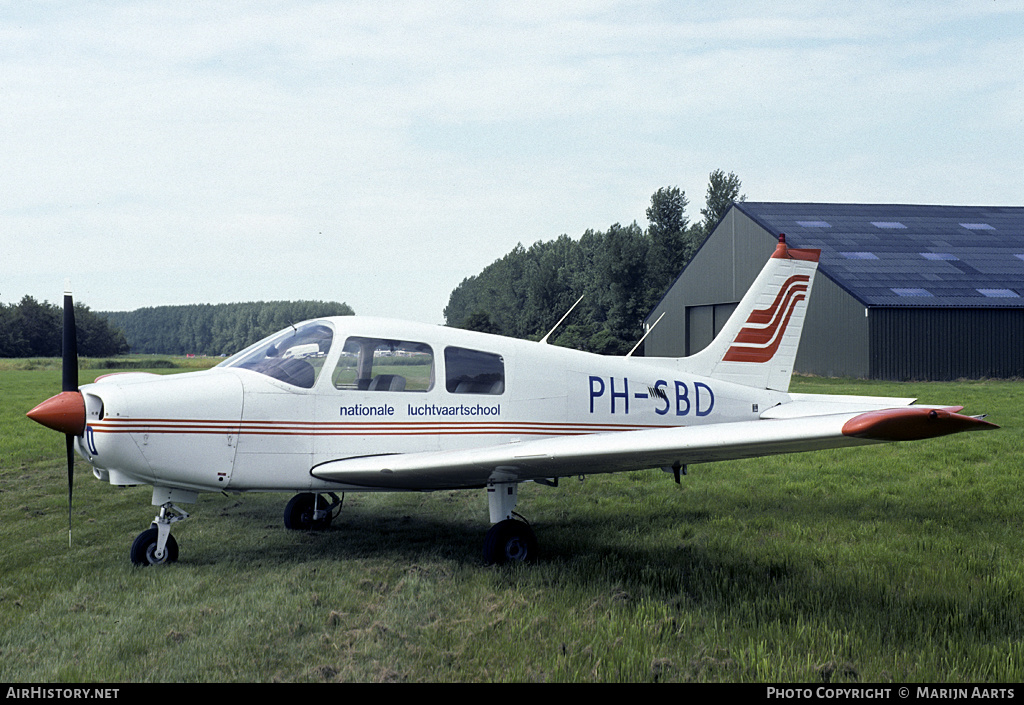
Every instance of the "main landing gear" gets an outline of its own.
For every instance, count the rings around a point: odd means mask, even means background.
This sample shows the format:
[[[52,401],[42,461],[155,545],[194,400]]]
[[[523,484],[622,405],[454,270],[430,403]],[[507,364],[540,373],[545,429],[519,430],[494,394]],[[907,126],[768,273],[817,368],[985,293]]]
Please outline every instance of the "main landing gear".
[[[535,535],[530,526],[522,520],[512,519],[507,519],[494,524],[486,534],[483,547],[483,554],[485,563],[499,565],[526,562],[534,560],[538,551],[538,543]]]
[[[491,521],[493,525],[486,535],[483,548],[484,561],[488,564],[501,564],[533,561],[538,553],[538,542],[530,526],[513,511],[517,500],[518,482],[494,482],[487,487]],[[284,526],[290,530],[325,531],[340,512],[343,500],[333,493],[323,495],[312,493],[301,493],[294,496],[287,504],[284,511]]]
[[[483,555],[485,563],[499,565],[535,561],[538,551],[538,542],[532,529],[520,516],[513,511],[517,502],[518,482],[493,482],[487,486],[490,519],[493,525],[484,538]]]
[[[322,495],[311,493],[301,493],[294,496],[288,503],[284,511],[284,524],[287,529],[320,531],[325,530],[329,527],[332,521],[340,512],[343,500],[333,493],[328,493],[330,501]]]
[[[518,493],[518,483],[513,481],[495,481],[487,486],[490,518],[493,525],[486,534],[483,547],[483,557],[487,564],[502,564],[526,562],[535,560],[538,552],[538,541],[531,527],[514,512]],[[326,496],[313,493],[299,493],[288,502],[284,511],[284,524],[287,529],[295,530],[318,531],[326,530],[341,510],[344,495],[340,498],[332,492]]]

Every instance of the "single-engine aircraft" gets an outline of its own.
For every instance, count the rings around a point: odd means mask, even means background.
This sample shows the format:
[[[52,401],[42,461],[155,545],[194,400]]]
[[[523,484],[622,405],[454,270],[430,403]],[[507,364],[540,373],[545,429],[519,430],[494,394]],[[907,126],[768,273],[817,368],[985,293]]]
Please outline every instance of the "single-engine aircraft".
[[[289,529],[324,530],[337,514],[344,492],[486,489],[492,526],[484,540],[484,561],[496,564],[534,559],[539,548],[534,532],[515,512],[518,484],[529,481],[555,486],[560,477],[661,467],[678,477],[688,464],[932,437],[998,427],[980,417],[958,414],[962,407],[914,405],[915,399],[790,393],[789,385],[820,250],[789,248],[781,235],[778,246],[718,336],[702,351],[687,358],[613,357],[476,332],[376,318],[332,317],[298,323],[241,351],[210,370],[166,376],[143,373],[116,373],[79,387],[73,304],[65,295],[63,391],[27,413],[31,419],[66,434],[70,513],[73,449],[91,465],[96,478],[117,486],[150,485],[158,516],[133,542],[129,559],[138,566],[174,562],[179,553],[170,525],[189,516],[178,504],[194,503],[201,492],[279,491],[296,493],[284,509],[284,525]]]

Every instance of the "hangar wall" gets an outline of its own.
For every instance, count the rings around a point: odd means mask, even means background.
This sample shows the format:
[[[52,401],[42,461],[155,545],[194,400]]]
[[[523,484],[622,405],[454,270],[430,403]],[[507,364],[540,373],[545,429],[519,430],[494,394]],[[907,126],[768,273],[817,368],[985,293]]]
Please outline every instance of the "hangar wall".
[[[873,308],[870,313],[871,341],[869,377],[880,379],[903,380],[942,380],[1020,377],[1024,370],[1024,309],[983,309]]]
[[[795,373],[830,377],[843,376],[862,378],[870,377],[869,353],[870,349],[870,317],[865,306],[819,270],[813,284],[800,347],[795,364]]]

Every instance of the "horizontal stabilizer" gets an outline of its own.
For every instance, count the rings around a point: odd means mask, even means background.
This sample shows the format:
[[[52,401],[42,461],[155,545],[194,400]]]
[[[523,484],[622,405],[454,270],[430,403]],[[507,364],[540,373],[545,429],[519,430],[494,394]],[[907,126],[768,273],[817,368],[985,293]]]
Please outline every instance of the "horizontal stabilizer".
[[[860,413],[885,409],[908,407],[916,402],[916,398],[876,397],[865,396],[794,393],[790,395],[791,401],[768,408],[759,417],[763,419],[783,419],[846,413]]]

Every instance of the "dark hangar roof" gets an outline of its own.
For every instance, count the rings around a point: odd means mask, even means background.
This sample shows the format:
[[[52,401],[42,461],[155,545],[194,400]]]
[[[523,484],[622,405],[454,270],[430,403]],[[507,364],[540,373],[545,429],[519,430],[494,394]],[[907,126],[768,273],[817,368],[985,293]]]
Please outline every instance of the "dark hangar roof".
[[[1024,308],[1024,207],[1001,207],[744,202],[734,206],[775,236],[784,233],[790,246],[822,249],[820,264],[821,271],[866,306]]]

